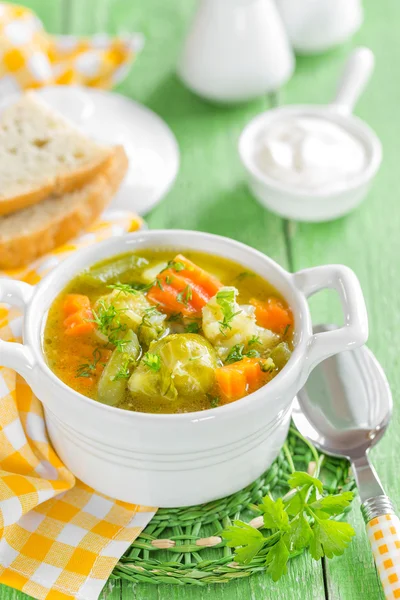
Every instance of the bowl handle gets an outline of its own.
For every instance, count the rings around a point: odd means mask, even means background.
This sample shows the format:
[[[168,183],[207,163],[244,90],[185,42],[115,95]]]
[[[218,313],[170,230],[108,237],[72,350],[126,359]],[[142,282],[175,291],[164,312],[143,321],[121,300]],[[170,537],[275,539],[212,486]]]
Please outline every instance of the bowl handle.
[[[335,289],[338,293],[340,298],[344,315],[344,326],[338,329],[312,335],[309,341],[306,359],[306,375],[318,364],[327,358],[342,351],[355,348],[365,343],[368,337],[368,317],[364,298],[359,281],[353,271],[344,265],[325,265],[302,270],[293,275],[296,287],[307,297],[308,297],[325,288]]]
[[[19,343],[0,340],[0,365],[14,369],[24,377],[29,379],[32,374],[34,366],[34,361],[33,354],[30,348],[26,345]],[[0,278],[0,300],[21,308],[24,312],[32,297],[34,288],[27,283],[5,278]]]

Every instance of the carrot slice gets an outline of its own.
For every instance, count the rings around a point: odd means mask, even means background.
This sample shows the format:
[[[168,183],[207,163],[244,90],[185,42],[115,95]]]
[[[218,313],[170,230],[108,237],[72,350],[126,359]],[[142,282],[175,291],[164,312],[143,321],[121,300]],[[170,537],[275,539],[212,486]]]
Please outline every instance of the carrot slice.
[[[265,302],[255,299],[250,299],[250,304],[254,306],[257,323],[263,327],[271,330],[276,333],[282,333],[285,329],[287,327],[293,324],[293,317],[290,309],[284,307],[282,303],[277,298],[271,297]]]
[[[240,398],[246,394],[246,377],[244,373],[239,370],[235,370],[227,367],[222,367],[215,370],[216,381],[219,387],[219,389],[226,402],[231,402]]]
[[[221,394],[226,402],[230,402],[238,399],[244,396],[250,390],[254,390],[265,382],[268,376],[262,370],[260,364],[260,359],[256,358],[250,358],[246,357],[240,361],[221,367],[216,369],[215,374],[217,383]]]
[[[180,274],[191,281],[196,284],[205,291],[209,298],[213,297],[223,285],[218,279],[201,268],[181,254],[179,254],[175,257],[174,262],[183,264],[186,268],[180,272]]]
[[[95,329],[95,325],[92,321],[93,315],[91,310],[87,308],[84,308],[69,315],[64,321],[64,325],[66,329],[65,334],[69,336],[78,336],[90,333]]]
[[[83,309],[90,309],[90,301],[88,296],[79,294],[68,294],[65,299],[63,306],[63,309],[66,316],[70,315]]]
[[[180,312],[187,316],[201,312],[201,310],[215,294],[222,285],[217,279],[187,259],[182,255],[178,254],[172,262],[171,260],[172,265],[163,271],[158,275],[155,283],[148,293],[148,299],[153,302],[159,305],[167,312]]]
[[[194,315],[197,311],[188,301],[185,306],[185,301],[181,302],[178,298],[180,291],[165,283],[162,283],[162,290],[157,285],[152,287],[147,296],[149,300],[158,306],[164,311],[168,313],[179,312],[187,316]],[[186,293],[182,290],[182,296]]]

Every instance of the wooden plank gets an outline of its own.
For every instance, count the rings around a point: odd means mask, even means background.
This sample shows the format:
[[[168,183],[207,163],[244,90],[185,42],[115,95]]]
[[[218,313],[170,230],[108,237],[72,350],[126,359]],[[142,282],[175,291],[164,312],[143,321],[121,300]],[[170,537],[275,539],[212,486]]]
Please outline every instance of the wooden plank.
[[[370,334],[369,345],[383,365],[389,378],[394,396],[395,406],[399,406],[400,373],[398,367],[398,331],[400,326],[398,264],[400,245],[400,215],[397,191],[400,187],[400,171],[398,165],[398,108],[400,104],[400,85],[393,77],[393,65],[400,61],[400,50],[396,31],[390,25],[400,19],[400,4],[394,0],[383,0],[378,3],[369,0],[365,1],[366,23],[354,40],[354,45],[368,45],[375,52],[377,64],[373,79],[355,112],[374,128],[382,140],[384,151],[384,162],[374,186],[366,201],[354,214],[334,222],[325,224],[302,224],[290,228],[291,250],[295,269],[326,263],[343,263],[353,268],[359,277],[365,293],[370,319]],[[379,585],[358,507],[354,508],[351,519],[357,530],[357,536],[350,551],[343,556],[327,563],[327,581],[330,600],[361,600],[367,598],[384,598]],[[297,74],[287,87],[285,101],[293,103],[328,101],[343,61],[353,45],[348,45],[324,57],[299,60]],[[388,493],[397,504],[400,497],[400,483],[397,476],[400,435],[400,412],[395,410],[392,424],[387,435],[371,455]],[[320,294],[312,302],[314,321],[333,322],[339,318],[338,301],[328,294]]]

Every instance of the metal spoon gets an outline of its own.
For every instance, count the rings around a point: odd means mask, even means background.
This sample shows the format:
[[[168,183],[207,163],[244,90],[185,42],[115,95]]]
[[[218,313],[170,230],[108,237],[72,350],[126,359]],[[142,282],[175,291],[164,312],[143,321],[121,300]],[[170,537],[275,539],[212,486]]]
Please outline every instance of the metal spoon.
[[[386,598],[400,598],[400,520],[396,515],[391,501],[385,493],[373,466],[369,463],[368,452],[382,437],[390,420],[392,412],[392,397],[387,379],[379,363],[373,354],[366,346],[338,354],[320,363],[312,372],[306,384],[300,391],[294,404],[293,419],[296,426],[302,434],[314,443],[316,447],[327,454],[347,458],[351,463],[355,476],[362,504],[361,509],[366,525],[369,539]],[[314,328],[315,333],[333,330],[334,326],[320,325]]]

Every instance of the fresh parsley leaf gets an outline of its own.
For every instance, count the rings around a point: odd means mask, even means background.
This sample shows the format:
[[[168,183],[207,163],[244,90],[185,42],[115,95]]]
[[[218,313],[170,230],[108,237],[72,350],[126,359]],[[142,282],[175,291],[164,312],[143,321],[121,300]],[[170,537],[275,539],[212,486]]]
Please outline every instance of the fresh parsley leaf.
[[[310,504],[310,508],[321,518],[326,518],[330,515],[338,515],[342,513],[350,504],[354,496],[353,492],[347,491],[339,494],[328,496],[321,498]],[[327,516],[326,517],[321,515],[320,512]]]
[[[192,298],[192,289],[190,285],[187,285],[182,291],[178,293],[177,298],[178,302],[187,306],[190,300],[191,302]]]
[[[262,344],[261,340],[259,336],[254,335],[249,339],[248,344],[249,347],[255,345],[260,345]]]
[[[294,491],[285,502],[285,508],[287,513],[291,516],[295,516],[299,514],[304,508],[308,491],[308,488],[302,488]]]
[[[195,334],[199,333],[200,329],[200,326],[198,322],[196,321],[190,321],[185,328],[185,331],[189,333],[193,333]]]
[[[134,295],[138,294],[138,291],[131,286],[130,284],[120,283],[117,283],[113,284],[107,285],[107,288],[120,291],[120,292]]]
[[[234,558],[240,563],[249,563],[254,556],[266,556],[265,563],[268,571],[275,582],[286,572],[289,555],[308,547],[312,557],[317,560],[324,556],[330,558],[343,553],[355,533],[351,525],[338,521],[331,517],[341,513],[349,504],[354,494],[350,492],[317,498],[317,494],[322,494],[323,487],[322,482],[303,472],[294,472],[288,481],[292,489],[284,502],[281,497],[274,501],[267,495],[258,507],[263,513],[264,529],[272,530],[269,536],[265,537],[254,528],[249,532],[250,526],[238,521],[222,535],[228,542],[229,546],[238,547]]]
[[[282,538],[279,541],[270,548],[266,557],[267,572],[270,574],[273,581],[278,581],[282,575],[284,575],[287,571],[287,564],[290,555],[287,547]]]
[[[176,261],[171,261],[168,263],[168,267],[177,272],[179,272],[185,269],[186,268],[185,266],[182,262]]]
[[[318,491],[322,494],[323,490],[323,485],[321,481],[309,475],[308,473],[300,471],[295,471],[291,476],[288,481],[289,486],[292,488],[298,488],[304,486],[310,487],[312,486],[316,487]]]
[[[244,345],[242,344],[235,344],[231,349],[225,361],[226,364],[237,362],[243,359],[243,355]]]
[[[246,523],[239,520],[235,520],[233,525],[224,530],[221,535],[227,541],[227,546],[236,548],[240,547],[235,554],[235,560],[244,564],[248,564],[264,545],[264,536],[256,529]]]
[[[313,528],[313,535],[310,544],[310,553],[315,560],[318,560],[324,556],[330,558],[341,555],[349,544],[352,538],[355,534],[353,527],[347,523],[328,519],[321,520],[317,518]]]
[[[265,514],[263,515],[264,521],[264,526],[269,529],[278,529],[282,531],[287,531],[289,528],[289,521],[288,514],[286,513],[284,504],[282,498],[279,498],[275,501],[268,496],[264,496],[262,504],[257,507]]]
[[[290,552],[293,552],[301,550],[309,545],[310,540],[312,536],[312,530],[309,523],[304,514],[300,514],[299,516],[292,520],[290,524],[290,528],[289,532],[285,536],[285,541],[287,545]]]
[[[226,364],[237,362],[241,360],[245,357],[251,358],[254,357],[259,357],[259,353],[256,350],[252,349],[244,353],[244,344],[235,344],[231,349],[225,361]]]
[[[101,352],[99,348],[95,348],[92,354],[93,358],[93,362],[84,363],[80,364],[77,368],[75,377],[82,377],[86,378],[90,377],[95,373],[97,365],[101,358]]]
[[[148,352],[143,356],[143,363],[147,366],[154,372],[158,372],[161,368],[161,357],[157,354],[155,354]]]
[[[224,289],[216,293],[216,301],[221,308],[223,319],[220,323],[220,332],[225,333],[226,329],[231,329],[231,323],[234,317],[242,312],[241,310],[235,312],[236,303],[235,300],[235,289]]]

